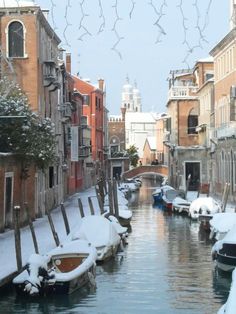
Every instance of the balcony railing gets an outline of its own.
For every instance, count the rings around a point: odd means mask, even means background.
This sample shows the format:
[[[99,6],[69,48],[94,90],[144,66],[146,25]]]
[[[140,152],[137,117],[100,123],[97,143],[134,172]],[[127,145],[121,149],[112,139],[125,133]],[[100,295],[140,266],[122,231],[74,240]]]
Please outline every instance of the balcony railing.
[[[196,97],[196,93],[198,89],[198,87],[192,86],[172,86],[169,90],[168,95],[168,99],[183,99]]]

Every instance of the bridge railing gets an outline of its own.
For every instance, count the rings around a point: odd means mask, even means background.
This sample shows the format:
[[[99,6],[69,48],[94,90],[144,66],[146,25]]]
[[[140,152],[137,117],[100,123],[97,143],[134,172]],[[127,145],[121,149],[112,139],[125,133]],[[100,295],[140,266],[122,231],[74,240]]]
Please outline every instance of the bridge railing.
[[[144,173],[156,173],[156,174],[164,177],[168,176],[168,167],[164,165],[153,165],[147,166],[149,165],[145,165],[141,166],[138,166],[127,171],[122,174],[122,178],[125,179],[132,178],[143,174]]]

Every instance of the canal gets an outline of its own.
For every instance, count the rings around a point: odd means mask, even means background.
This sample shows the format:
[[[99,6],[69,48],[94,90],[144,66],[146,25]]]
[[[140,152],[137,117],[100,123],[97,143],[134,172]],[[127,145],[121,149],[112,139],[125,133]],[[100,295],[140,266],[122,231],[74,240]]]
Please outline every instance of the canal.
[[[96,289],[88,288],[78,291],[69,296],[57,296],[53,298],[37,299],[23,299],[16,296],[11,288],[0,295],[0,313],[30,313],[34,314],[43,313],[113,314],[146,313],[169,314],[215,314],[227,298],[231,279],[216,272],[211,257],[211,250],[212,244],[208,239],[206,233],[199,232],[199,223],[193,223],[186,217],[169,214],[158,207],[153,207],[151,194],[156,184],[152,179],[143,179],[144,183],[139,192],[132,196],[129,207],[133,209],[132,230],[128,238],[128,244],[123,252],[114,259],[103,265],[97,266]]]

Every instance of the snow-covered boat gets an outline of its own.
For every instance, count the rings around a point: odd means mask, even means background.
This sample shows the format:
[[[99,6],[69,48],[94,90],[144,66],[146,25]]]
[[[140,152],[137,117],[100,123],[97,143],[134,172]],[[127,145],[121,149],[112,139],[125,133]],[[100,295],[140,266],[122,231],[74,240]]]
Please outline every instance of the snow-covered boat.
[[[157,188],[156,189],[152,194],[153,200],[154,198],[154,203],[162,202],[163,198],[163,195],[167,192],[165,191],[171,190],[175,190],[174,188],[168,185],[164,185],[162,186],[161,186]]]
[[[165,208],[169,210],[172,210],[172,205],[174,200],[178,195],[178,191],[177,191],[174,189],[171,189],[167,190],[163,193],[162,200],[164,207]]]
[[[115,255],[119,246],[121,239],[114,226],[108,219],[102,216],[93,215],[91,216],[87,216],[82,218],[80,228],[74,232],[70,234],[69,238],[72,240],[79,239],[84,239],[91,243],[95,247],[97,251],[97,261],[104,261]]]
[[[55,248],[46,255],[32,254],[29,259],[26,269],[12,280],[18,294],[30,295],[32,296],[39,295],[41,296],[55,294],[69,294],[90,282],[95,283],[96,260],[97,254],[96,249],[89,242],[82,240],[77,240],[72,242],[68,242]]]
[[[210,234],[210,238],[215,238],[213,239],[220,240],[224,238],[224,237],[227,233],[236,223],[236,213],[226,212],[222,212],[224,213],[216,213],[210,221],[209,220],[211,232]]]
[[[182,214],[187,214],[189,213],[189,209],[191,204],[192,203],[183,198],[179,196],[178,196],[175,198],[174,199],[172,203],[172,207],[175,212]]]
[[[139,183],[138,183],[133,180],[129,179],[130,180],[126,180],[126,181],[121,183],[120,185],[120,189],[123,190],[123,189],[127,189],[132,192],[136,192],[139,188],[140,187]]]
[[[214,198],[210,197],[199,197],[191,202],[191,204],[189,208],[189,215],[191,219],[195,220],[199,219],[199,216],[202,215],[205,217],[209,217],[208,218],[209,221],[212,217],[212,215],[221,211],[221,206]]]
[[[214,260],[215,258],[218,268],[224,271],[232,271],[236,266],[236,225],[234,225],[227,233],[222,240],[217,241],[214,245],[212,249],[212,254]]]
[[[236,291],[236,271],[235,269],[232,273],[232,281],[230,291],[228,298],[226,302],[220,309],[217,313],[218,314],[235,314],[236,304],[236,297],[235,299]]]

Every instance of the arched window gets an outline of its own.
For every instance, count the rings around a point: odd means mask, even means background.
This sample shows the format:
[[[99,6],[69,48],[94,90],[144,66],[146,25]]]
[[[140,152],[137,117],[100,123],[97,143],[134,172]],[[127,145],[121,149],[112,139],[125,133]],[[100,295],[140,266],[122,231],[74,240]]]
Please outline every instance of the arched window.
[[[197,133],[196,128],[196,127],[198,124],[198,113],[196,108],[195,108],[191,110],[188,117],[188,134],[195,134]]]
[[[11,57],[24,57],[24,33],[23,26],[20,22],[16,21],[15,21],[11,23],[10,24],[8,28],[8,56]]]

